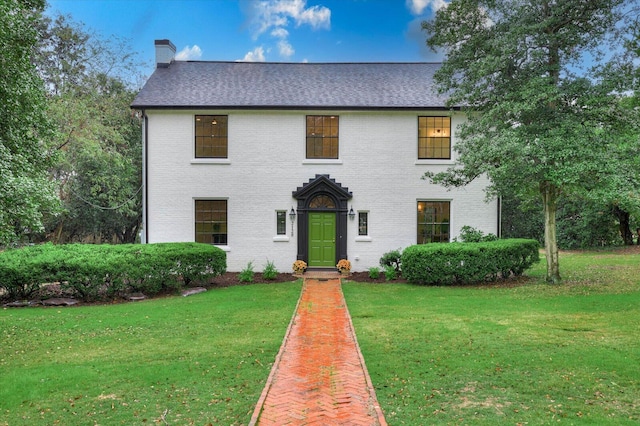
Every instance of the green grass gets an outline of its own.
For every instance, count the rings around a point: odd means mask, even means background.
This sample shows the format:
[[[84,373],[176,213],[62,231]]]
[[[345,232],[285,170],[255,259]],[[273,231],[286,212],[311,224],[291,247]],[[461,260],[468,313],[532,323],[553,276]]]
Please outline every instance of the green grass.
[[[638,254],[600,251],[561,254],[561,263],[564,285],[552,286],[544,283],[544,263],[537,265],[523,285],[470,287],[423,287],[400,284],[371,285],[348,283],[343,287],[360,345],[380,403],[390,425],[463,424],[485,425],[506,424],[637,424],[640,420],[640,260]]]
[[[609,251],[562,253],[561,270],[565,283],[556,287],[544,283],[544,263],[540,263],[518,285],[490,285],[478,287],[425,287],[402,284],[369,284],[347,283],[343,286],[360,344],[379,399],[389,425],[470,424],[638,424],[640,416],[640,255]],[[298,283],[241,286],[214,290],[189,297],[173,297],[134,303],[64,308],[0,309],[0,425],[226,424],[233,425],[247,424],[263,387],[302,288]]]
[[[188,297],[173,297],[126,304],[61,308],[0,309],[0,425],[62,424],[67,425],[114,424],[215,424],[238,425],[247,423],[263,388],[293,312],[302,286],[298,283],[244,286],[218,289]]]

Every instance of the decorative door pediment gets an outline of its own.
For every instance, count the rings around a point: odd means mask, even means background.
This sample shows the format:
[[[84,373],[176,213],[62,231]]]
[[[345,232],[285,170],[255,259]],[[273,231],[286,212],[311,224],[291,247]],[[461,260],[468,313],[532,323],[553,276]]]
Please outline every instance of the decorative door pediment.
[[[338,183],[328,175],[318,174],[291,194],[297,201],[298,246],[297,259],[309,262],[309,214],[313,212],[335,212],[336,218],[335,242],[336,246],[336,261],[347,258],[347,222],[348,202],[352,197],[352,193],[345,187]]]

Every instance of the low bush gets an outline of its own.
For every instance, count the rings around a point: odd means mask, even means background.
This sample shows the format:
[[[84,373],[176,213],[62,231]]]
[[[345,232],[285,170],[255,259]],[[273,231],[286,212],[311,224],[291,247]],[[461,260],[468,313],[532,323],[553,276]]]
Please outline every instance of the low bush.
[[[10,250],[0,253],[0,289],[4,290],[3,297],[11,300],[28,299],[45,283],[59,282],[63,290],[75,297],[88,301],[115,298],[131,292],[142,292],[151,295],[164,291],[170,291],[195,282],[205,281],[226,271],[226,254],[220,248],[209,245],[196,243],[164,243],[141,245],[85,245],[81,244],[59,245],[47,244]]]
[[[266,280],[274,280],[276,279],[278,275],[278,271],[273,261],[271,261],[267,260],[267,262],[262,273],[263,278]]]
[[[26,249],[18,249],[8,250],[0,254],[0,289],[4,293],[4,297],[13,300],[24,300],[30,298],[34,293],[38,291],[42,283],[45,282],[46,272],[39,265],[37,257],[42,255],[44,250],[43,247],[30,247]]]
[[[473,243],[426,244],[407,247],[402,254],[403,276],[407,281],[418,284],[436,284],[440,285],[455,284],[468,284],[521,275],[524,271],[539,261],[539,244],[536,240],[511,239],[487,242]]]
[[[254,279],[254,277],[253,262],[250,261],[244,269],[239,273],[239,277],[238,278],[240,282],[245,283],[252,283]]]
[[[495,241],[498,239],[496,235],[491,233],[485,235],[484,232],[470,226],[463,226],[460,231],[459,236],[461,242],[482,242]],[[454,238],[454,243],[458,239]]]
[[[380,275],[380,269],[377,267],[373,267],[369,268],[369,278],[374,279],[378,279]]]
[[[380,266],[385,269],[389,266],[394,268],[397,273],[401,273],[401,261],[402,253],[401,249],[396,249],[398,250],[393,250],[383,254],[379,261]]]
[[[385,277],[386,281],[396,280],[398,278],[398,274],[396,270],[393,266],[389,265],[387,265],[384,270]]]

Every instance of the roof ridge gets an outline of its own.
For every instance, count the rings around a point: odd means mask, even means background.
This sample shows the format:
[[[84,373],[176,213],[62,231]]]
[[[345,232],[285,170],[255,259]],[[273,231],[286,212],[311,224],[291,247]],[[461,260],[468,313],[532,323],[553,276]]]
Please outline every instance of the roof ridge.
[[[388,61],[380,62],[371,61],[367,62],[285,62],[263,61],[235,61],[213,60],[175,60],[174,63],[191,63],[214,64],[243,64],[260,65],[264,64],[269,65],[379,65],[427,65],[441,65],[443,62],[433,62],[429,61],[421,62],[416,61],[406,62],[392,62]]]

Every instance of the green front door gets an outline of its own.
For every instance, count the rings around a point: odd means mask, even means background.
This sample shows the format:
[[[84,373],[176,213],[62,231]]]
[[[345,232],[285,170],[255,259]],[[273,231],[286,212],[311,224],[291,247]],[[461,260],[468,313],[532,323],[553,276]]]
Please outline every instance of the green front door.
[[[311,267],[335,267],[336,240],[336,213],[314,212],[309,213],[309,254],[308,265]]]

